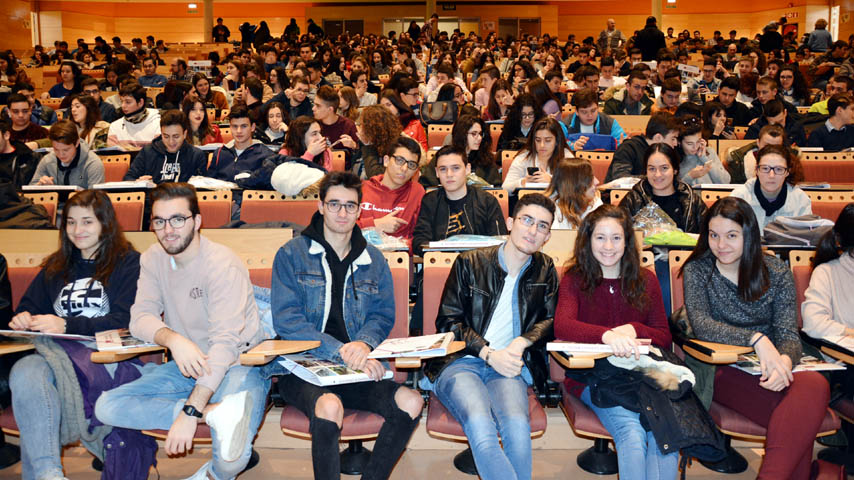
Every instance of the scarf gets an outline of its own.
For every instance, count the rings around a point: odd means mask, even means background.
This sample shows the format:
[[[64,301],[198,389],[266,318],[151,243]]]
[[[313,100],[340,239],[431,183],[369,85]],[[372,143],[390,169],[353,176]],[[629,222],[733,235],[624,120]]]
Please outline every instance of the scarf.
[[[71,163],[67,166],[64,166],[59,158],[57,158],[57,162],[58,172],[63,174],[63,180],[59,185],[70,185],[70,175],[72,171],[78,166],[81,152],[81,149],[78,145],[75,156]]]
[[[786,203],[787,197],[787,188],[785,184],[774,201],[769,201],[765,196],[761,189],[760,182],[757,180],[754,185],[754,192],[760,205],[764,210],[767,217],[770,217]]]
[[[134,124],[139,124],[147,118],[147,109],[143,104],[143,107],[136,111],[125,115],[126,120]]]

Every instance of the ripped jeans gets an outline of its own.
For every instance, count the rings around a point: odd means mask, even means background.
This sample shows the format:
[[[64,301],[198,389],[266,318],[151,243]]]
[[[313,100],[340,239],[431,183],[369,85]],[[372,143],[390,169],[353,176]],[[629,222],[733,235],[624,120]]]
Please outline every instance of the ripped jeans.
[[[100,395],[96,404],[95,415],[104,424],[131,429],[144,430],[160,429],[168,430],[180,412],[196,383],[195,379],[182,376],[175,361],[157,365],[149,362],[143,369],[143,377]],[[262,376],[259,368],[236,365],[229,368],[219,387],[209,400],[210,404],[220,402],[224,396],[246,390],[252,399],[252,412],[246,444],[240,457],[235,462],[227,462],[222,459],[217,447],[216,432],[212,430],[213,442],[209,473],[218,480],[230,479],[241,473],[250,459],[252,443],[263,418],[270,381]]]

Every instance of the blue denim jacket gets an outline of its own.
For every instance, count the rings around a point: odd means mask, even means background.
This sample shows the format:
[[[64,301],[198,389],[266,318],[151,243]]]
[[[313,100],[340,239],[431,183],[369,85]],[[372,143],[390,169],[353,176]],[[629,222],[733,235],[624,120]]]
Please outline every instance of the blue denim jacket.
[[[331,276],[323,246],[305,236],[299,236],[281,247],[274,260],[272,282],[272,318],[275,331],[283,340],[321,340],[321,346],[309,352],[327,360],[344,363],[338,351],[343,344],[338,340],[323,332],[330,310]],[[344,304],[343,312],[345,325],[351,341],[361,341],[374,348],[387,338],[394,324],[395,312],[392,277],[383,255],[374,247],[369,245],[353,262],[352,277],[349,269],[345,281]],[[276,360],[265,366],[265,376],[288,373]]]

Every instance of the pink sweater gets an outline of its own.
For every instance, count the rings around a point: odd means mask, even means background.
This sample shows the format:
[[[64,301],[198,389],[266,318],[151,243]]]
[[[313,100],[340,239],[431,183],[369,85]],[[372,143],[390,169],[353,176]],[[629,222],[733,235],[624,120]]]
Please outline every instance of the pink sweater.
[[[228,368],[239,363],[239,355],[262,341],[262,332],[251,283],[244,263],[227,247],[210,241],[202,236],[198,255],[187,265],[172,269],[170,258],[158,242],[151,246],[141,255],[136,300],[131,309],[130,331],[135,337],[153,343],[155,334],[160,328],[167,327],[192,341],[206,354],[211,372],[197,379],[198,384],[216,391]]]

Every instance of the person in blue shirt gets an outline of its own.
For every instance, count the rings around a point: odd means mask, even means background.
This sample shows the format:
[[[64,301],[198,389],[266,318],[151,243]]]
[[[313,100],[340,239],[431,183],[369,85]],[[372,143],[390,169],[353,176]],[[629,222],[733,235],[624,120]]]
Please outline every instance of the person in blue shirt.
[[[156,63],[153,57],[145,57],[142,62],[144,75],[139,77],[138,80],[141,85],[145,87],[164,87],[167,81],[166,77],[156,73]]]
[[[585,89],[576,92],[572,99],[572,103],[575,107],[576,111],[567,122],[567,127],[569,134],[592,134],[611,135],[615,140],[616,146],[627,136],[618,122],[608,115],[599,111],[598,98],[598,92],[591,89]],[[567,142],[569,147],[573,151],[584,150],[589,138],[583,135],[573,142]]]
[[[71,93],[75,90],[79,83],[78,79],[81,77],[81,71],[78,65],[72,61],[63,61],[60,67],[59,73],[62,80],[49,89],[48,93],[50,98],[63,98]]]

